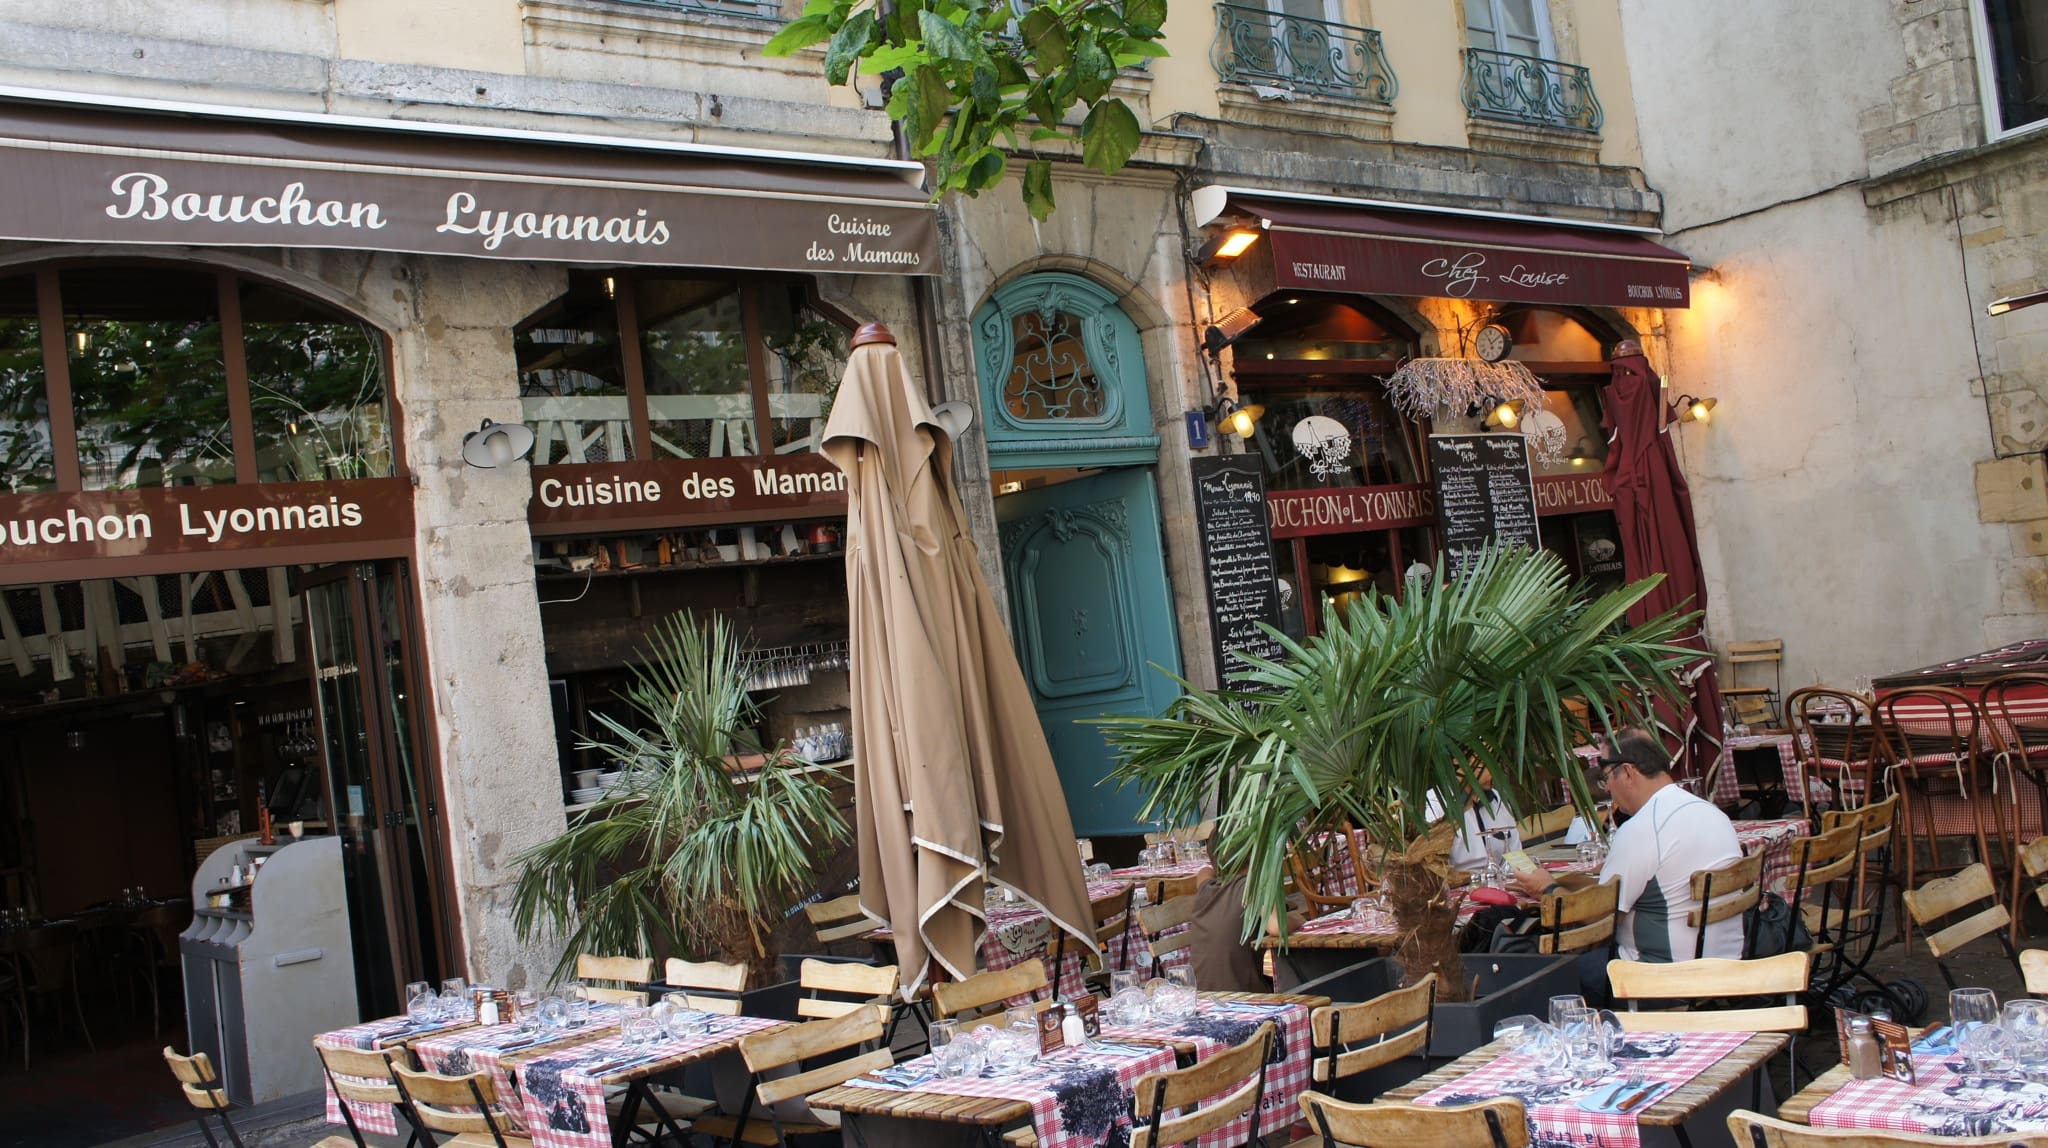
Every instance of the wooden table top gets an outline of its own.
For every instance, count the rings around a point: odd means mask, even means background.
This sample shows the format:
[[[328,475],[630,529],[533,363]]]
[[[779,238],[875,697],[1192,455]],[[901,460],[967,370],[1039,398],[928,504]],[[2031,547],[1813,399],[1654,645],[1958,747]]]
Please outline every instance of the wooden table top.
[[[1004,1125],[1031,1117],[1031,1106],[1028,1102],[994,1097],[960,1096],[934,1092],[906,1091],[839,1085],[810,1096],[807,1102],[814,1108],[835,1110],[845,1114],[936,1121],[945,1123],[977,1125]],[[1328,1006],[1332,999],[1317,995],[1228,992],[1201,992],[1204,999],[1267,1004],[1292,1004],[1311,1009]],[[1194,1045],[1165,1038],[1133,1037],[1119,1037],[1132,1043],[1155,1043],[1192,1053]]]
[[[1782,1120],[1809,1125],[1812,1109],[1854,1079],[1848,1065],[1838,1064],[1814,1078],[1800,1091],[1779,1105],[1778,1115]]]
[[[1778,1033],[1755,1033],[1721,1061],[1642,1110],[1636,1119],[1647,1126],[1676,1127],[1757,1069],[1788,1042],[1788,1036]],[[1496,1040],[1381,1096],[1383,1101],[1410,1101],[1436,1088],[1455,1081],[1495,1060],[1507,1050]]]

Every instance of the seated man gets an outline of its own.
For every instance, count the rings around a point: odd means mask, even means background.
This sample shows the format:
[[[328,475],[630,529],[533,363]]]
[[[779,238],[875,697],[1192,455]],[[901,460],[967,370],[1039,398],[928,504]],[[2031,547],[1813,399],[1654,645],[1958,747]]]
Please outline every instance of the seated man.
[[[1664,962],[1693,959],[1698,931],[1687,924],[1687,914],[1700,906],[1691,896],[1691,875],[1741,858],[1738,839],[1729,818],[1713,804],[1685,791],[1670,774],[1671,760],[1656,737],[1633,728],[1616,735],[1598,764],[1617,810],[1629,816],[1613,833],[1599,880],[1618,879],[1621,918],[1617,932],[1618,956],[1631,961]],[[1743,923],[1740,916],[1708,926],[1703,956],[1741,958],[1744,945]],[[1581,976],[1589,999],[1607,999],[1606,953],[1597,949],[1581,959]],[[1545,873],[1518,873],[1515,880],[1529,893],[1540,895],[1557,884]]]
[[[1463,804],[1463,825],[1451,848],[1450,861],[1455,868],[1478,874],[1488,862],[1484,836],[1488,831],[1504,831],[1506,840],[1505,850],[1519,850],[1522,845],[1518,821],[1507,809],[1493,789],[1493,779],[1490,772],[1482,767],[1476,779],[1485,791],[1482,799],[1468,797]],[[1446,816],[1445,804],[1437,791],[1431,789],[1426,798],[1425,819],[1432,824]]]

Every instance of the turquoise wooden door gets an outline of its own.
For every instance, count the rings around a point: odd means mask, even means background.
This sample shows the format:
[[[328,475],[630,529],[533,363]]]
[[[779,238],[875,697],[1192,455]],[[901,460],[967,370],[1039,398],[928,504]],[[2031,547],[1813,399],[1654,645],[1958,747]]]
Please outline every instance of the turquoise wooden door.
[[[1076,720],[1110,714],[1160,714],[1178,693],[1177,684],[1154,666],[1179,674],[1177,631],[1165,572],[1156,487],[1150,468],[1129,467],[1002,497],[996,502],[1015,645],[1060,775],[1077,833],[1090,836],[1140,832],[1140,794],[1102,784],[1113,763],[1099,729]]]

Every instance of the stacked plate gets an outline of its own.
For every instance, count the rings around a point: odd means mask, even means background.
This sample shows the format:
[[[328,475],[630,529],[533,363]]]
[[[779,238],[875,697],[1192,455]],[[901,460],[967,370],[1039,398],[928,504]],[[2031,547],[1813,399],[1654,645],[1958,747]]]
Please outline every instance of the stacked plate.
[[[597,801],[603,794],[603,790],[595,787],[573,789],[570,794],[571,804],[582,805]]]

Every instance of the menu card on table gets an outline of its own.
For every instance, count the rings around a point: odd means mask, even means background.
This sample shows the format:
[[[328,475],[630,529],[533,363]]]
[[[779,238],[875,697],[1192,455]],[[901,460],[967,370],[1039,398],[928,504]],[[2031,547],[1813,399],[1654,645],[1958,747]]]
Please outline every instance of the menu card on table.
[[[1518,434],[1430,435],[1428,452],[1437,487],[1437,507],[1442,548],[1454,576],[1465,571],[1488,545],[1540,548],[1535,494],[1526,440]]]
[[[1275,660],[1285,652],[1279,643],[1261,628],[1262,623],[1277,628],[1280,623],[1278,577],[1259,461],[1251,456],[1210,456],[1191,459],[1201,553],[1208,589],[1212,632],[1219,680],[1244,666],[1234,655],[1240,652]]]

